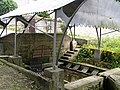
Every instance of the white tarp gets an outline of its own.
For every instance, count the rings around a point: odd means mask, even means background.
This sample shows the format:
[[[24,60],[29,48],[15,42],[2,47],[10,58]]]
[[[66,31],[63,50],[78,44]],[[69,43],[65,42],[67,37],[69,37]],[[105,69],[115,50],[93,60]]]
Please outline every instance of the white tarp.
[[[78,7],[77,4],[77,3],[80,4],[84,1],[85,1],[83,5],[80,7],[78,11],[75,15],[70,24],[73,25],[73,24],[77,25],[82,24],[82,25],[95,26],[105,27],[112,28],[120,28],[120,2],[118,2],[115,0],[85,0],[38,0],[31,4],[27,5],[23,7],[21,7],[2,16],[0,18],[3,18],[12,16],[21,15],[29,13],[41,12],[46,11],[53,10],[61,8],[61,9],[57,11],[58,18],[59,17],[60,17],[65,21],[66,25],[70,19],[70,17],[67,17],[69,16],[65,14],[65,11],[68,12],[67,14],[71,13],[72,9]],[[71,2],[75,3],[73,4],[71,4]],[[74,1],[76,2],[72,2]]]
[[[18,8],[17,9],[10,12],[4,15],[0,16],[0,18],[4,18],[14,16],[20,15],[33,13],[47,11],[51,10],[51,11],[62,7],[63,6],[64,6],[74,1],[75,0],[39,0],[37,1],[36,1],[25,6]]]
[[[110,28],[120,28],[120,2],[118,2],[115,0],[108,0],[110,1],[106,0],[87,0],[80,8],[72,20],[70,24],[72,25],[76,24],[77,25],[81,24],[83,25],[94,26],[98,26]],[[63,10],[63,8],[60,8],[62,9],[58,11],[59,17],[61,17],[65,22],[67,24],[70,18],[66,16]]]

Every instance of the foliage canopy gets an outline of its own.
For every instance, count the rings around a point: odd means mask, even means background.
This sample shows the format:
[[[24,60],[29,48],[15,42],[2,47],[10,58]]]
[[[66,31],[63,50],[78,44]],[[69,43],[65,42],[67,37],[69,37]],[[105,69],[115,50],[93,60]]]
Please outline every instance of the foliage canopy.
[[[45,12],[41,12],[37,14],[38,16],[46,18],[50,18],[50,17],[47,11],[43,11]]]
[[[17,3],[12,0],[0,0],[0,15],[2,15],[9,12],[10,11],[11,11],[17,8]]]

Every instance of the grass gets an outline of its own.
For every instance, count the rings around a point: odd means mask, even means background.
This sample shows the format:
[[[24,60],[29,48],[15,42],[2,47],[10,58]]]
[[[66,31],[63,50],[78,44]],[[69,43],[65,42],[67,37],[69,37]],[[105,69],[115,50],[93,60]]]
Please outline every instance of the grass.
[[[101,50],[109,51],[114,52],[120,52],[120,37],[105,37],[107,38],[103,38],[101,41]],[[88,48],[92,48],[96,49],[97,47],[97,40],[94,39],[95,42],[90,44],[90,43],[83,46]]]

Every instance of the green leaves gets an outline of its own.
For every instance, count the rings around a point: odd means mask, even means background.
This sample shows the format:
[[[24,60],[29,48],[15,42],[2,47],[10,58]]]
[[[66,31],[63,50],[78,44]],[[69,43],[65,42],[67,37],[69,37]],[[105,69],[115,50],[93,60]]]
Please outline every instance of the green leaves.
[[[17,8],[17,3],[12,0],[0,0],[0,15],[2,15],[9,12],[10,11],[11,11]]]
[[[108,69],[113,68],[115,68],[120,67],[120,53],[118,52],[119,53],[115,53],[108,51],[102,51],[101,56],[101,61],[100,62],[96,62],[93,60],[93,56],[95,49],[81,48],[81,49],[78,54],[75,61],[78,62],[82,62],[91,64],[95,65],[99,67],[110,68]]]
[[[115,0],[118,1],[120,2],[120,0]]]
[[[47,18],[51,18],[50,17],[47,11],[46,11],[36,14],[41,17]]]

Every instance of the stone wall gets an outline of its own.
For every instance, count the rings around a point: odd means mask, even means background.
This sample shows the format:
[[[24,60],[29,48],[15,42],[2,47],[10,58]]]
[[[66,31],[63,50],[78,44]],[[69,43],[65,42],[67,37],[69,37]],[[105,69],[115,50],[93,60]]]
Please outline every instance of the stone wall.
[[[46,78],[43,76],[41,76],[41,75],[26,69],[11,63],[10,63],[3,59],[0,59],[0,61],[9,66],[17,70],[25,75],[32,80],[34,80],[36,84],[39,88],[41,90],[54,90],[52,89],[53,87],[53,82],[51,78]]]
[[[103,77],[95,76],[91,76],[86,78],[80,79],[79,80],[66,84],[65,85],[65,90],[103,90]]]
[[[101,73],[99,73],[99,76],[104,77],[104,89],[107,90],[120,90],[120,68],[115,68]]]
[[[24,34],[18,34],[17,37],[17,53],[18,55],[23,57],[23,61],[26,62],[31,58],[32,58],[32,53],[34,49],[44,48],[42,49],[50,48],[53,52],[53,38],[49,37],[44,34],[40,33],[26,33]],[[1,38],[0,41],[3,44],[4,48],[4,53],[2,54],[13,55],[14,49],[14,34],[10,34],[6,36]],[[68,50],[70,45],[69,45],[71,38],[67,36],[65,36],[61,50],[61,55],[64,51]],[[57,52],[58,50],[58,49],[62,35],[63,34],[57,34],[57,44],[56,42],[57,48]],[[50,59],[51,57],[52,59],[52,52],[51,55],[48,55]],[[48,52],[46,51],[48,50],[44,51],[44,53]],[[46,54],[45,57],[47,57],[47,60],[48,58]],[[44,58],[44,56],[43,54],[42,58]],[[51,34],[52,36],[54,35],[52,34]]]
[[[104,72],[98,74],[98,76],[91,76],[81,79],[79,79],[75,81],[65,84],[65,90],[120,90],[120,68],[116,68],[114,69],[108,70]]]

